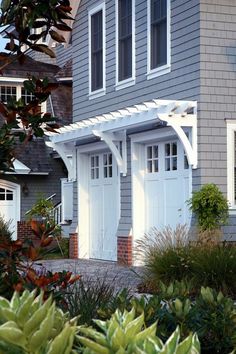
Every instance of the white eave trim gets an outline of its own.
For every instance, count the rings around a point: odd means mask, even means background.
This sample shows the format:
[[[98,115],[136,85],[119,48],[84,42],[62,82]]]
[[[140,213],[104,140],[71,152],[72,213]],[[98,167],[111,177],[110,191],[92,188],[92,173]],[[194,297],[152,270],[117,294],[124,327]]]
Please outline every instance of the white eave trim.
[[[197,101],[154,100],[150,101],[105,114],[79,121],[63,127],[57,130],[59,134],[50,132],[46,133],[48,135],[51,142],[57,145],[61,143],[66,143],[94,136],[94,131],[98,136],[98,132],[105,133],[117,133],[132,128],[139,127],[148,123],[153,123],[160,121],[167,123],[167,125],[173,128],[184,146],[188,159],[189,164],[194,168],[197,168]],[[183,127],[192,127],[192,137],[191,142],[185,133]]]

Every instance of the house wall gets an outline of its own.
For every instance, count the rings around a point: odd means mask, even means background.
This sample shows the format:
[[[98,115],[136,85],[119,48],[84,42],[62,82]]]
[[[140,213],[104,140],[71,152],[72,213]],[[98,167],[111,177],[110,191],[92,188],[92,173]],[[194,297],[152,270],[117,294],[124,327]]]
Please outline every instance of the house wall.
[[[227,147],[226,124],[225,119],[236,119],[236,4],[235,0],[201,0],[200,9],[200,41],[201,45],[200,58],[201,65],[200,82],[200,95],[198,117],[199,126],[198,129],[198,154],[200,178],[199,182],[203,184],[211,182],[217,184],[226,196],[227,190]],[[232,235],[236,239],[235,231],[236,217],[231,217],[230,226],[225,229],[226,234]]]
[[[146,76],[147,66],[147,43],[146,39],[147,23],[147,2],[142,0],[136,0],[136,85],[117,91],[115,89],[115,1],[106,1],[106,95],[89,101],[88,96],[89,89],[88,74],[88,9],[97,4],[97,0],[82,0],[75,22],[73,36],[73,56],[74,90],[73,94],[74,102],[74,122],[83,119],[99,114],[104,113],[155,98],[174,99],[182,99],[197,100],[199,97],[200,58],[199,51],[200,37],[199,22],[200,18],[199,11],[199,4],[195,0],[191,0],[183,2],[182,0],[171,1],[171,72],[154,79],[147,80]]]
[[[73,38],[73,72],[74,76],[73,97],[73,120],[77,121],[97,115],[140,103],[146,100],[156,99],[199,100],[200,68],[200,22],[199,3],[194,0],[185,1],[179,0],[171,1],[171,72],[150,80],[146,79],[147,65],[147,2],[142,0],[136,0],[135,20],[136,66],[136,84],[130,87],[115,91],[115,66],[116,62],[115,49],[115,1],[106,1],[106,94],[101,97],[89,100],[88,95],[89,90],[88,55],[88,10],[99,2],[92,0],[82,0],[74,25]],[[117,235],[122,244],[122,237],[126,237],[131,234],[132,218],[131,192],[130,142],[128,138],[128,172],[126,177],[121,177],[121,216]],[[199,184],[199,171],[195,170],[193,176],[195,184]]]
[[[72,58],[72,45],[69,44],[67,47],[62,46],[64,45],[59,45],[55,48],[56,58],[56,64],[60,67],[62,68],[66,63],[66,62]]]

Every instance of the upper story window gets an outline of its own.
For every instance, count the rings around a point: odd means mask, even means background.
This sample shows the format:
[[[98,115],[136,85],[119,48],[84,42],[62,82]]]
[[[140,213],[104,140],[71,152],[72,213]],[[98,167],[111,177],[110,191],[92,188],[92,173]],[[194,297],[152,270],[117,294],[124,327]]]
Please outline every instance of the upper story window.
[[[165,74],[170,71],[170,0],[148,0],[148,28],[147,35],[148,43],[147,47],[148,51],[148,57],[147,78],[150,79],[159,75]]]
[[[89,94],[91,98],[100,96],[105,93],[105,4],[101,4],[89,11]]]
[[[135,56],[135,44],[134,40],[135,24],[135,5],[134,0],[116,0],[116,56],[117,60],[116,67],[116,88],[122,88],[134,84]]]

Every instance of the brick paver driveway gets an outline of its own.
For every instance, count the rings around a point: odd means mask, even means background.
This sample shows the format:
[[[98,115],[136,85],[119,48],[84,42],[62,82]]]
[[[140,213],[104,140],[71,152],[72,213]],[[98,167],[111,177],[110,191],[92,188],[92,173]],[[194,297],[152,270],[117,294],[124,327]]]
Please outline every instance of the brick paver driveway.
[[[39,262],[43,264],[46,269],[53,271],[58,271],[67,270],[71,271],[75,274],[80,274],[84,279],[88,279],[90,281],[94,281],[98,279],[104,280],[110,284],[114,285],[115,289],[118,291],[125,287],[130,289],[134,292],[136,292],[136,287],[141,281],[142,274],[143,270],[142,267],[127,267],[118,265],[116,262],[112,262],[95,260],[77,260],[66,259],[62,260],[50,260]]]

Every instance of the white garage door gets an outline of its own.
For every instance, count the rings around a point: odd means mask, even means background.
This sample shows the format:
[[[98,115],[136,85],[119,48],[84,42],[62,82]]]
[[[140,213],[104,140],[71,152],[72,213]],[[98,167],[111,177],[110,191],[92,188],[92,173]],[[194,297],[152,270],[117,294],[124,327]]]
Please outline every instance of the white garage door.
[[[94,154],[90,156],[89,173],[90,178],[89,195],[89,207],[90,229],[90,258],[93,258],[107,260],[116,260],[117,256],[117,242],[116,235],[119,219],[119,195],[118,172],[117,165],[111,153],[102,153],[98,154]]]
[[[9,226],[11,231],[12,231],[13,235],[12,234],[13,239],[17,239],[17,218],[18,214],[17,199],[17,191],[9,186],[5,186],[0,183],[0,215],[3,217],[5,221],[9,221],[10,222]]]
[[[145,228],[147,233],[153,226],[160,229],[168,225],[175,229],[177,224],[182,224],[189,223],[189,210],[186,201],[189,197],[189,168],[182,144],[178,141],[169,141],[167,142],[159,142],[155,144],[149,144],[145,146],[145,176],[144,180],[145,196]]]

